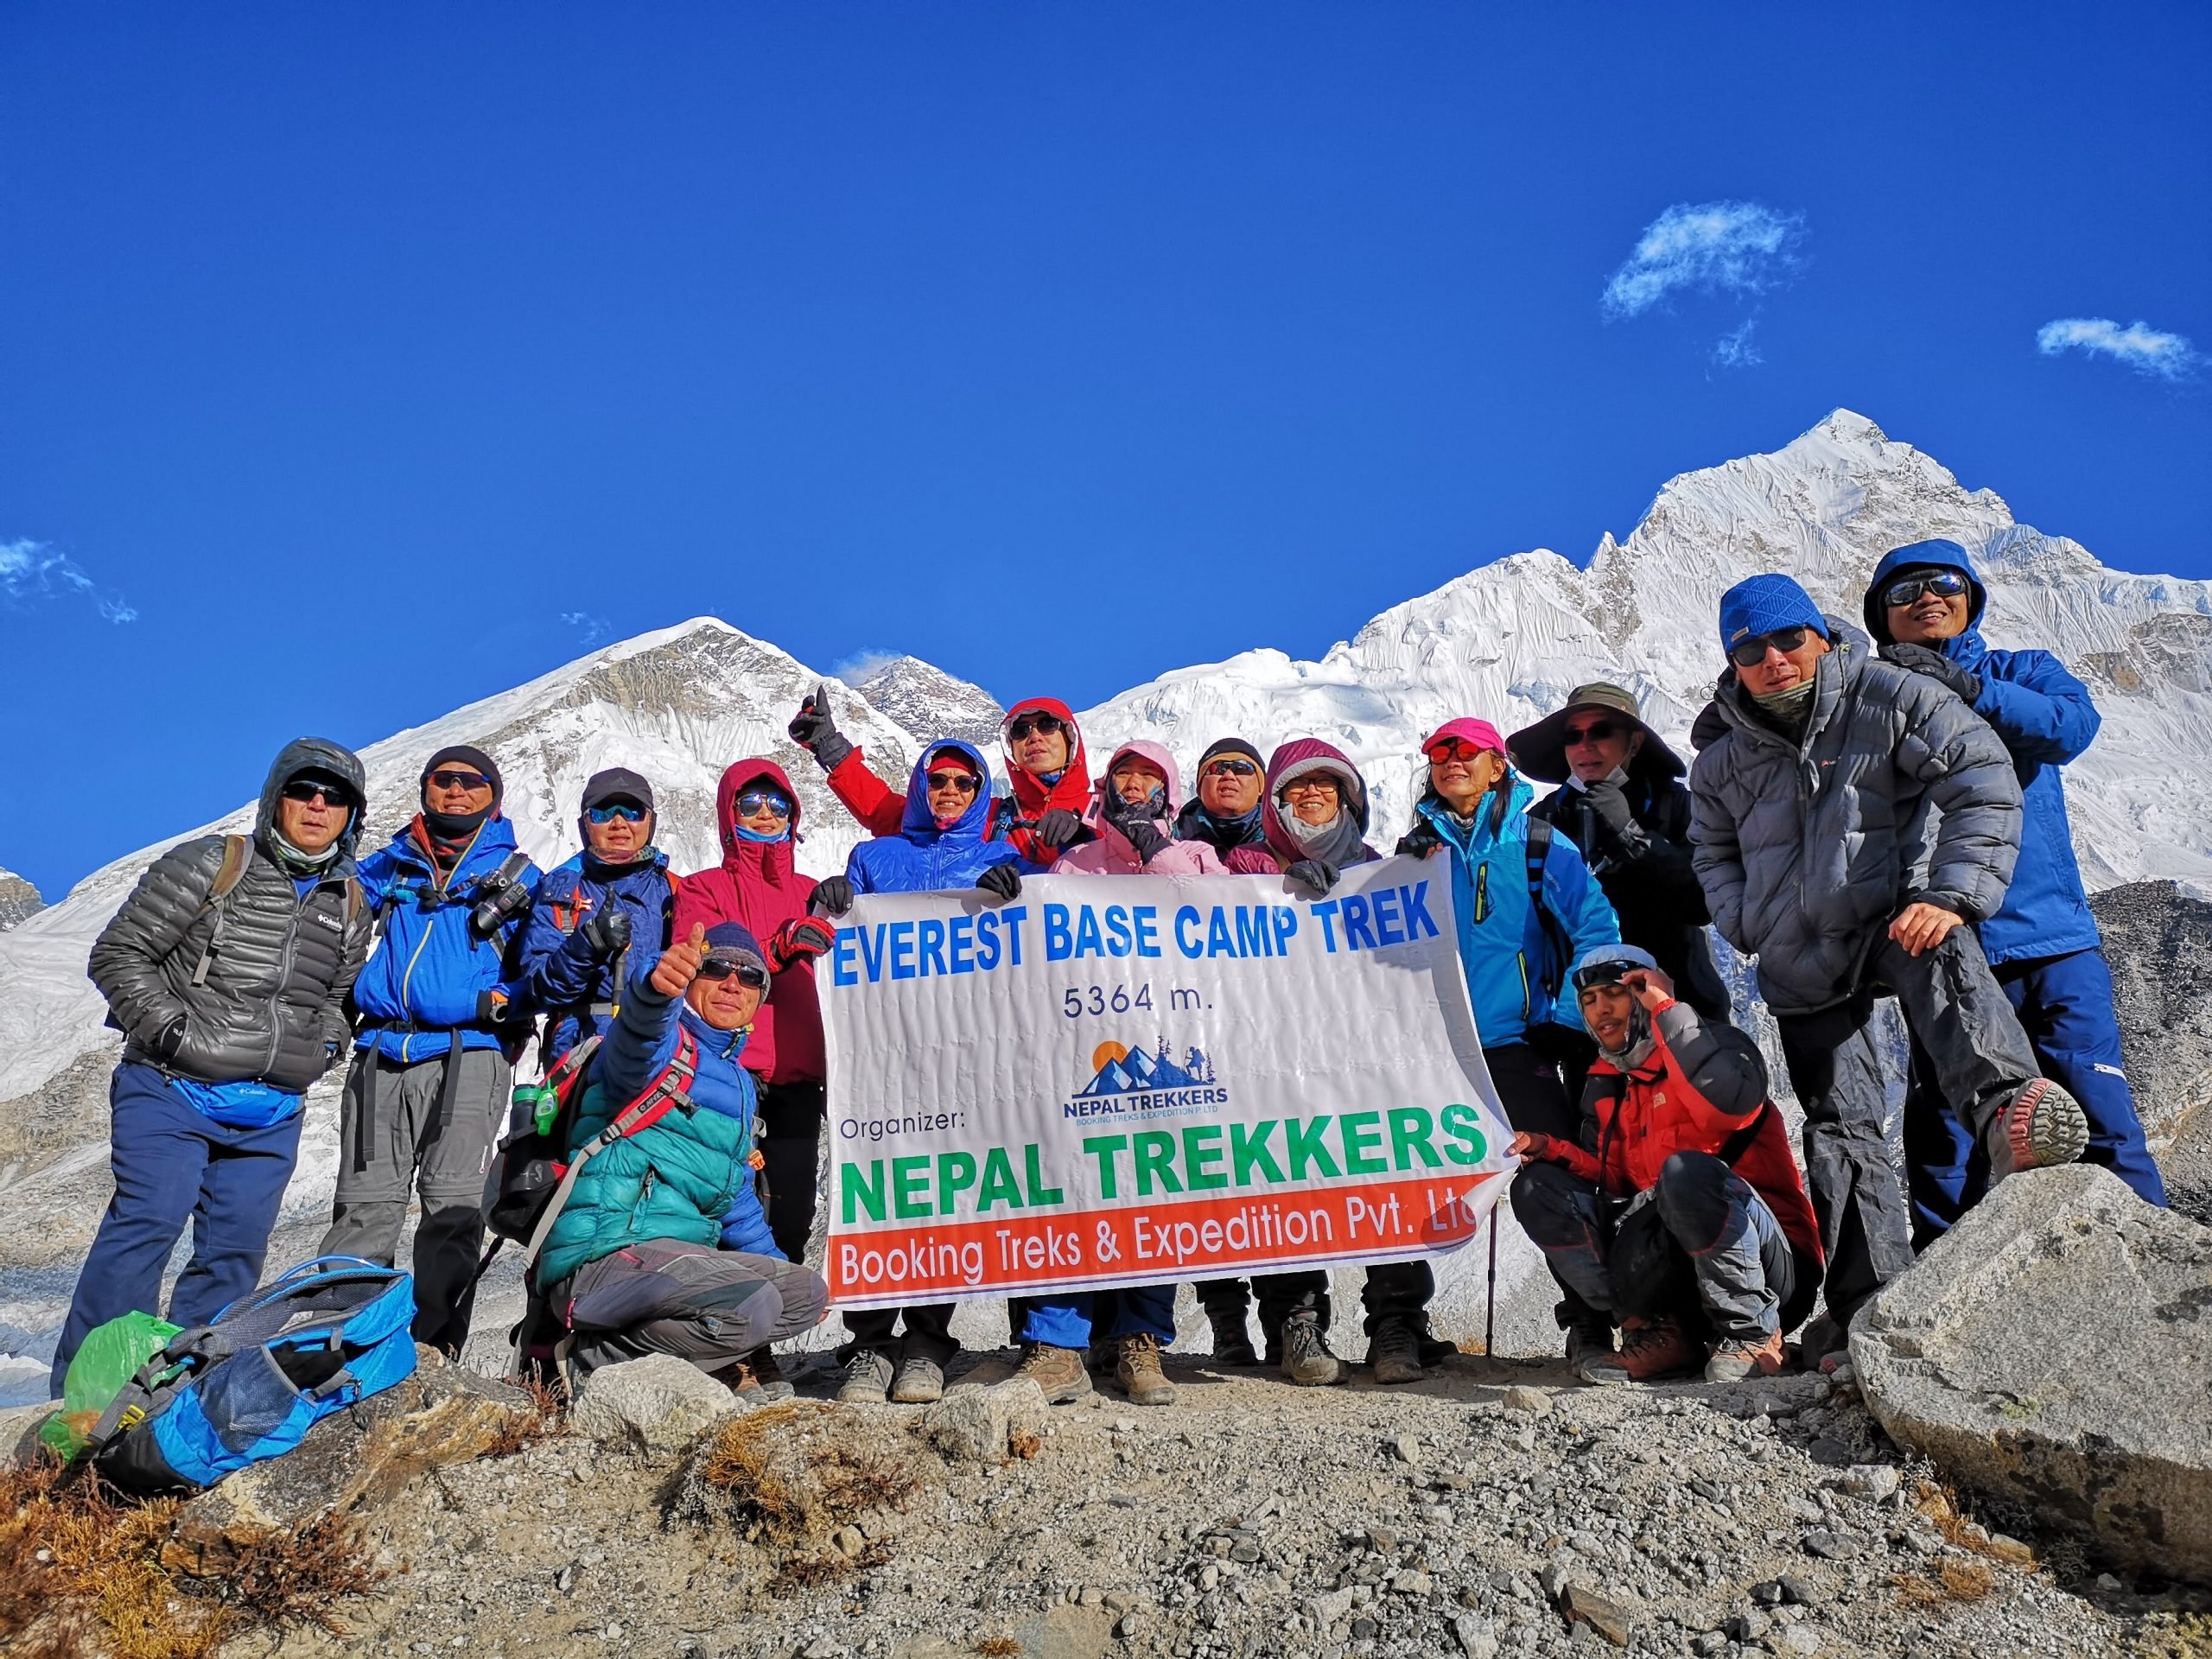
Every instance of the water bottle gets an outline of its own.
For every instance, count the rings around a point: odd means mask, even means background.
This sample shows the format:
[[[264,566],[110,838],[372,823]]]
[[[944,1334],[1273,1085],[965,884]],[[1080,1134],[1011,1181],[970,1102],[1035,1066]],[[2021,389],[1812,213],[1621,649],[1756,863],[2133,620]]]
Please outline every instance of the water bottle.
[[[557,1116],[559,1106],[558,1097],[553,1089],[542,1084],[517,1084],[512,1090],[513,1120],[518,1123],[530,1121],[539,1135],[549,1134]]]

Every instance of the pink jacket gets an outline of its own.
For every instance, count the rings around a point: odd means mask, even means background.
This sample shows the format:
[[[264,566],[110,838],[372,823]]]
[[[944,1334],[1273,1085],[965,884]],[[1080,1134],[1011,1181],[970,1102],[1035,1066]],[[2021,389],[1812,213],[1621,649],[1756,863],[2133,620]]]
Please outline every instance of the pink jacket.
[[[1179,779],[1173,757],[1160,745],[1141,740],[1122,745],[1109,758],[1084,819],[1097,838],[1069,849],[1052,866],[1051,874],[1223,874],[1230,873],[1211,845],[1198,841],[1173,841],[1147,864],[1124,835],[1104,820],[1099,809],[1116,764],[1126,755],[1139,756],[1160,770],[1166,783],[1166,798],[1159,821],[1164,834],[1170,834],[1179,804]]]

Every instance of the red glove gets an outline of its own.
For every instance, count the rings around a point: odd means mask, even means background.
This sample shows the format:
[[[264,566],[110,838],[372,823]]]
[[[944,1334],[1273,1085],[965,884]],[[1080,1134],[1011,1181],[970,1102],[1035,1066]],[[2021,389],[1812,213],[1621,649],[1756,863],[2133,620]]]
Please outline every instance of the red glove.
[[[818,957],[833,948],[836,933],[830,923],[816,917],[803,917],[786,923],[772,934],[769,942],[769,953],[779,969]]]

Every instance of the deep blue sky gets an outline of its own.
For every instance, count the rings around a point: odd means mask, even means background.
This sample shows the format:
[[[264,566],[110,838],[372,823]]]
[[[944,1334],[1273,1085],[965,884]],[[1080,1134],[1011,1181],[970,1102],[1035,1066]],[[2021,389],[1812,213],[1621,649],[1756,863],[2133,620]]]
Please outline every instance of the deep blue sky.
[[[2036,330],[2056,317],[2139,319],[2212,348],[2212,17],[2205,6],[1591,6],[1163,4],[92,6],[15,3],[0,18],[0,538],[67,556],[95,593],[54,570],[0,606],[0,758],[19,808],[0,829],[0,859],[54,894],[100,861],[245,798],[277,742],[305,729],[363,744],[578,655],[590,616],[613,639],[710,610],[821,666],[869,647],[911,650],[1007,697],[1049,689],[1081,705],[1163,670],[1265,643],[1312,655],[1383,608],[1493,556],[1539,543],[1584,559],[1604,530],[1624,535],[1669,474],[1777,445],[1844,404],[2122,568],[2212,575],[2212,374],[2161,379],[2103,356],[2037,354]],[[1697,295],[1609,321],[1599,293],[1663,209],[1720,198],[1802,217],[1795,276],[1758,295]],[[1721,367],[1713,342],[1749,318],[1762,363]]]

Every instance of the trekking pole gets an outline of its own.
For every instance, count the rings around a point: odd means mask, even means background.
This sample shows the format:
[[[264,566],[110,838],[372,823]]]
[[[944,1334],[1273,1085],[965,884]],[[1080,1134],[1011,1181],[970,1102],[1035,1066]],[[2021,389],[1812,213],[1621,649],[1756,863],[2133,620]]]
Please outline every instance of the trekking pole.
[[[1494,1360],[1495,1297],[1497,1279],[1497,1244],[1496,1229],[1497,1208],[1494,1203],[1489,1215],[1488,1262],[1484,1353],[1487,1359]]]

